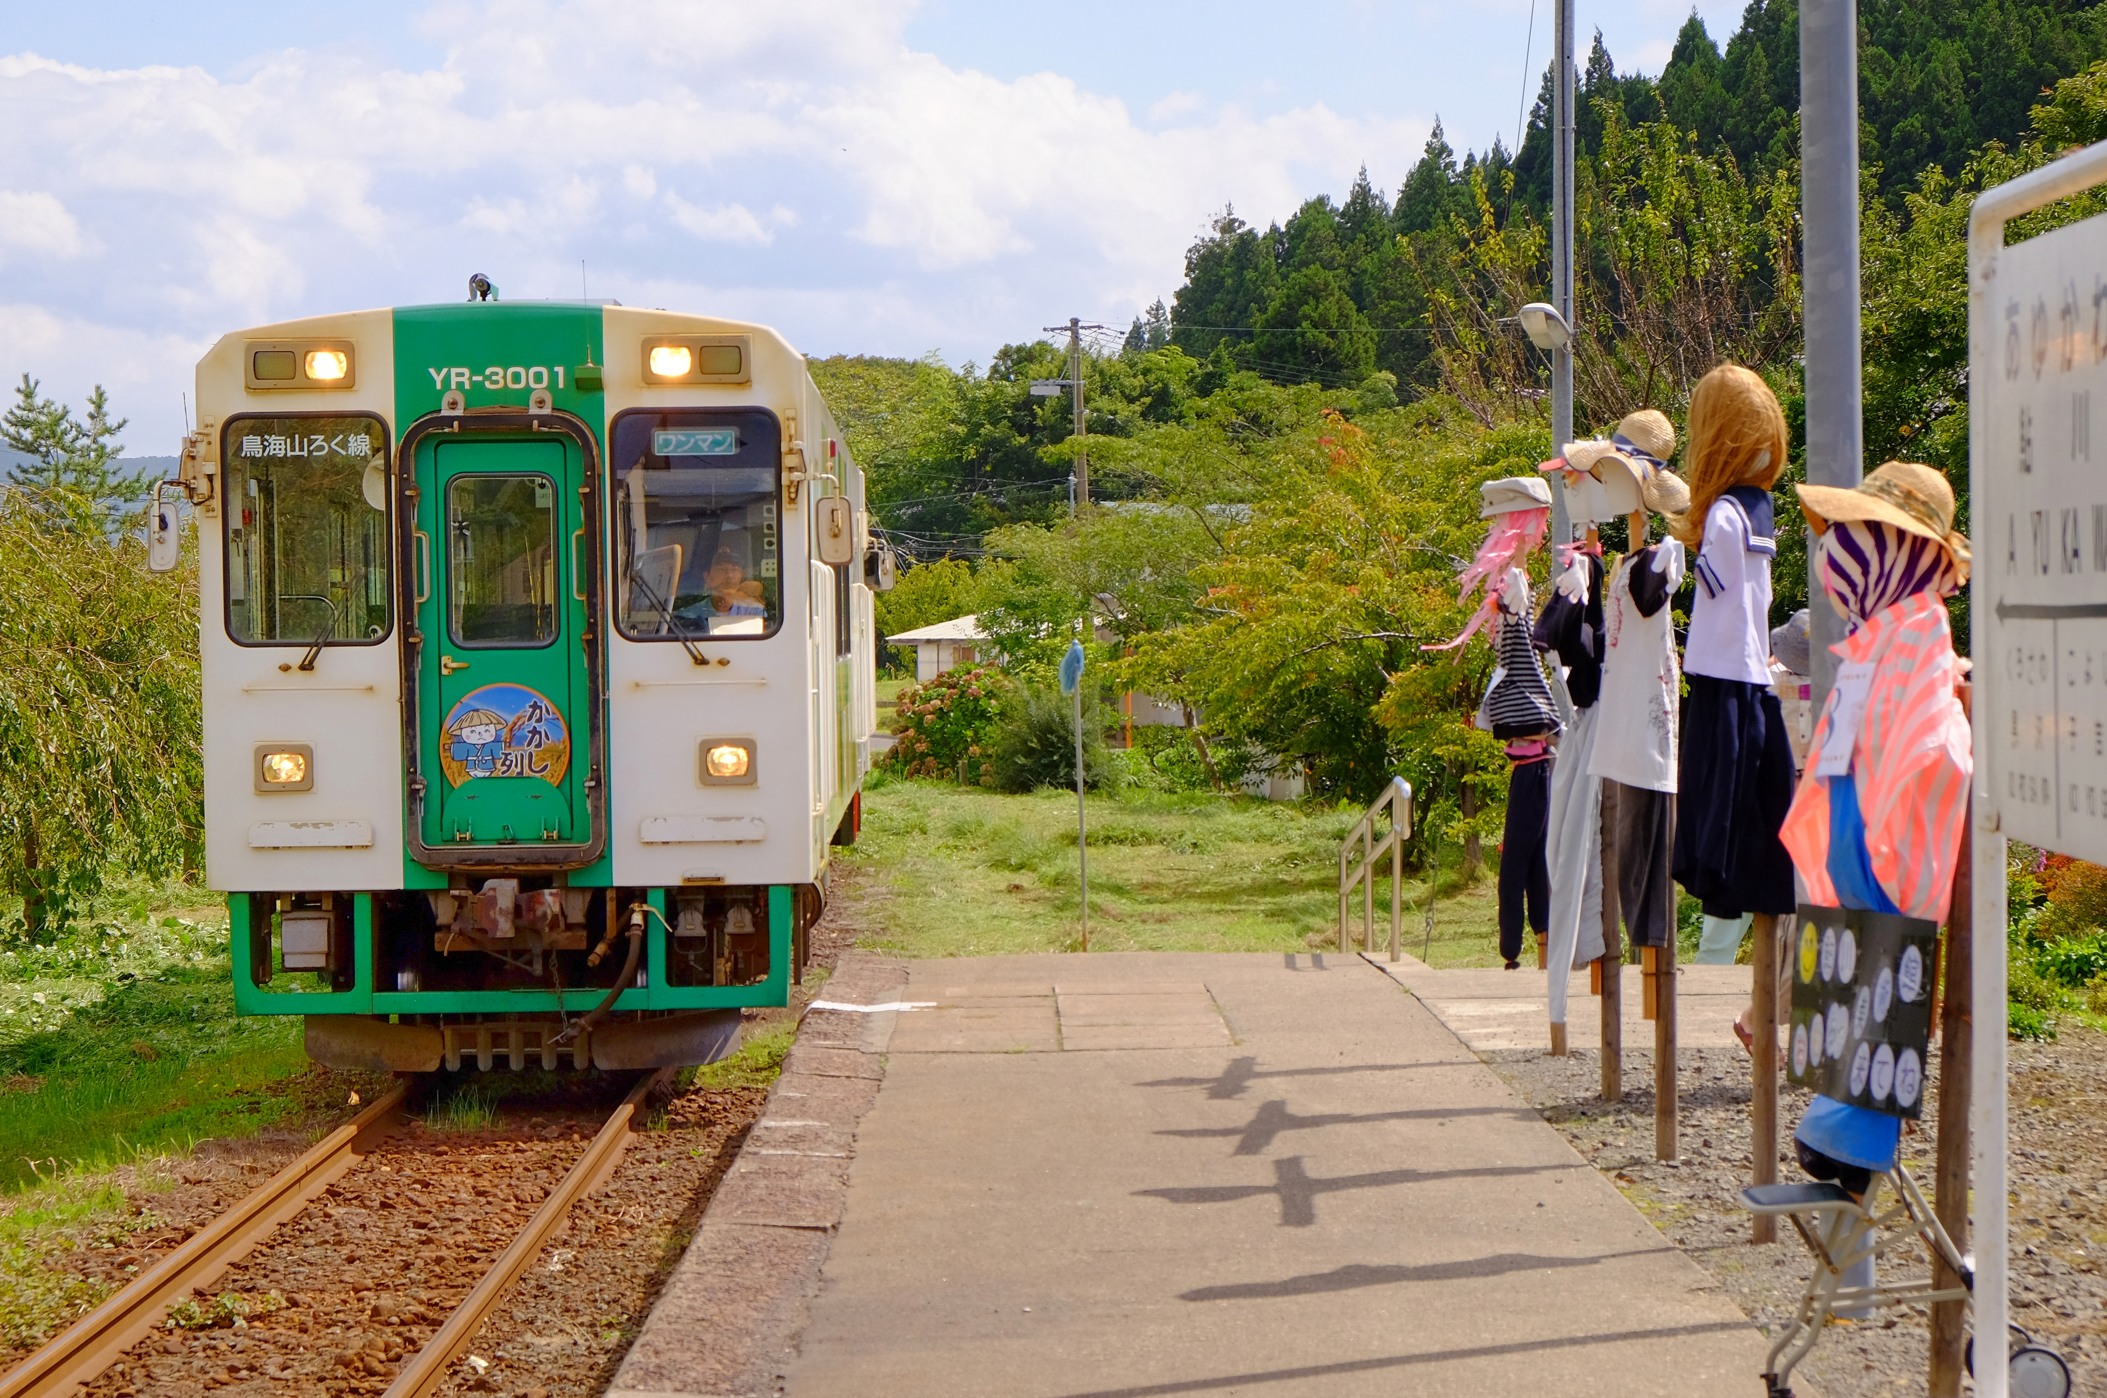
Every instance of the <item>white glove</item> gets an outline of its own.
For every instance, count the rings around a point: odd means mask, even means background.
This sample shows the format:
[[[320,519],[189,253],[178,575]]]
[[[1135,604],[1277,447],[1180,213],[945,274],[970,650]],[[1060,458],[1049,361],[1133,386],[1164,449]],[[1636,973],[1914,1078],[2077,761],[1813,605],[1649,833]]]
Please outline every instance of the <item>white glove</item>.
[[[1589,575],[1585,556],[1576,554],[1570,566],[1557,577],[1555,585],[1559,594],[1572,602],[1583,605],[1588,601]]]
[[[1652,567],[1653,571],[1665,577],[1668,588],[1672,591],[1679,587],[1685,574],[1686,552],[1685,546],[1680,539],[1670,536],[1655,546]]]
[[[1513,615],[1526,616],[1530,611],[1530,599],[1526,577],[1520,568],[1510,566],[1502,582],[1500,600],[1503,609]]]

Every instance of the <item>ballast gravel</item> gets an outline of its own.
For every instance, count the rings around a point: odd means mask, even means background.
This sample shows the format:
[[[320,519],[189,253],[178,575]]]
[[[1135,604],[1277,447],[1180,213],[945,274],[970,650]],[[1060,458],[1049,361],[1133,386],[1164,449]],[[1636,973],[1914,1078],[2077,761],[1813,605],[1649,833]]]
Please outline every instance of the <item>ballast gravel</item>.
[[[1560,1059],[1529,1051],[1484,1054],[1487,1062],[1711,1276],[1714,1283],[1767,1331],[1782,1322],[1796,1302],[1812,1264],[1795,1234],[1782,1224],[1780,1243],[1750,1245],[1750,1221],[1737,1199],[1749,1176],[1750,1060],[1736,1049],[1683,1050],[1679,1057],[1680,1164],[1655,1161],[1651,1047],[1624,1053],[1624,1101],[1608,1106],[1600,1100],[1600,1058],[1591,1050]],[[2012,1314],[2014,1321],[2059,1352],[2072,1368],[2075,1394],[2107,1393],[2107,1035],[2067,1023],[2056,1042],[2010,1045]],[[1863,1322],[1832,1325],[1794,1375],[1827,1398],[1878,1398],[1926,1392],[1928,1331],[1921,1308],[1898,1308]],[[1936,1082],[1931,1082],[1920,1129],[1904,1138],[1904,1163],[1929,1195],[1937,1118]],[[1789,1155],[1791,1129],[1805,1109],[1807,1093],[1786,1087],[1780,1097],[1781,1182],[1805,1178]],[[1907,1256],[1909,1275],[1926,1269],[1920,1251]]]

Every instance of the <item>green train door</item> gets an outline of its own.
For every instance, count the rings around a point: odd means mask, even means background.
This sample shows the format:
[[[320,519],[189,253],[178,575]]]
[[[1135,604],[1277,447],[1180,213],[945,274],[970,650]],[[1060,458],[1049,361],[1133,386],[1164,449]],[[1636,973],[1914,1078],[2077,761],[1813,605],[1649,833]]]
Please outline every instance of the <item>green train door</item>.
[[[422,812],[412,814],[428,862],[441,866],[577,867],[604,849],[604,821],[593,776],[599,720],[589,601],[596,551],[588,514],[592,465],[588,444],[565,432],[458,431],[420,433],[412,448],[416,491],[414,563],[419,585],[414,717]]]

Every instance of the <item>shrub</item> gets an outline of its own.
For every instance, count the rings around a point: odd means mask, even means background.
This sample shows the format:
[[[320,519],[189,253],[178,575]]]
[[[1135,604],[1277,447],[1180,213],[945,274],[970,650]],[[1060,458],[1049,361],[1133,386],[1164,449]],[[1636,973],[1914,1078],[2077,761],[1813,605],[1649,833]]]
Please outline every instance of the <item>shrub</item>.
[[[1046,787],[1073,787],[1076,781],[1074,700],[1055,691],[1035,689],[1019,691],[1005,707],[994,741],[994,784],[1007,791],[1020,792]],[[1115,772],[1103,738],[1099,705],[1086,698],[1083,715],[1085,788],[1096,789],[1107,787]]]
[[[1254,768],[1263,756],[1253,744],[1230,737],[1208,737],[1191,728],[1142,724],[1132,729],[1133,744],[1124,755],[1123,769],[1133,782],[1158,790],[1180,792],[1236,791],[1243,776]]]
[[[2008,1020],[2011,1036],[2023,1039],[2053,1039],[2056,1034],[2055,1014],[2066,1007],[2070,996],[2064,985],[2045,970],[2043,963],[2044,946],[2025,936],[2013,936],[2009,942],[2008,973]]]
[[[986,749],[998,723],[1008,683],[998,670],[974,665],[944,672],[923,685],[903,691],[899,699],[900,737],[885,758],[887,767],[905,776],[949,779],[984,785],[992,784],[995,772]]]
[[[2068,937],[2041,945],[2031,958],[2043,974],[2067,986],[2083,988],[2107,973],[2107,931],[2094,930],[2088,935]]]
[[[2054,1021],[2043,1011],[2012,1002],[2009,1006],[2008,1029],[2010,1037],[2022,1040],[2052,1041],[2056,1036]]]

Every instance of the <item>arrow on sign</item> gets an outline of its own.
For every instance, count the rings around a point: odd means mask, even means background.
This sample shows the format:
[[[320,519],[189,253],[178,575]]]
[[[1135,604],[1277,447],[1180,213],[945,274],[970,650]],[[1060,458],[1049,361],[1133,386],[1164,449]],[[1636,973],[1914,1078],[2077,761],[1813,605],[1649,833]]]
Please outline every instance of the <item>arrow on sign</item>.
[[[2018,619],[2058,619],[2107,618],[2107,603],[2079,604],[2036,604],[1999,602],[1995,610],[1999,620]]]

